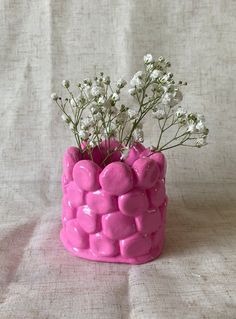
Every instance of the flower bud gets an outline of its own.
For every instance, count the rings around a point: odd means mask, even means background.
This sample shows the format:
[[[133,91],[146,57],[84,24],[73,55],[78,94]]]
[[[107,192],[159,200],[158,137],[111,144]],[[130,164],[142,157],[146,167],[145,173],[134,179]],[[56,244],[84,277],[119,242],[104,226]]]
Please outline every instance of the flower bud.
[[[69,88],[70,87],[70,83],[69,80],[63,80],[62,82],[62,86],[66,88]]]
[[[55,93],[52,93],[51,95],[51,99],[55,101],[57,101],[58,97],[59,96]]]

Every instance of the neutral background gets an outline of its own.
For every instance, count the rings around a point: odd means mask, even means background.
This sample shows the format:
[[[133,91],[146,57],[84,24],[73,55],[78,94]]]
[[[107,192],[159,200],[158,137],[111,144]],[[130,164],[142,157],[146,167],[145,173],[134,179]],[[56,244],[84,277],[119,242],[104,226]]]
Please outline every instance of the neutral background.
[[[236,80],[236,0],[185,0],[181,1],[161,0],[68,1],[50,0],[0,0],[0,130],[1,144],[0,179],[1,183],[0,264],[0,319],[75,318],[129,319],[176,318],[236,318],[235,246],[236,242],[235,228],[236,182]],[[172,69],[178,79],[186,80],[189,84],[185,90],[184,106],[206,114],[210,130],[209,145],[201,150],[186,148],[173,150],[166,153],[168,160],[168,193],[170,198],[165,248],[161,258],[151,263],[140,266],[117,265],[89,262],[70,256],[62,247],[59,241],[60,219],[60,188],[61,158],[66,146],[74,144],[73,139],[62,123],[57,108],[49,101],[52,90],[61,93],[60,81],[65,78],[74,82],[93,75],[103,70],[116,79],[124,75],[128,81],[134,72],[140,69],[143,55],[149,52],[156,56],[163,55],[172,62]],[[156,128],[149,122],[146,131],[146,143],[155,142]]]

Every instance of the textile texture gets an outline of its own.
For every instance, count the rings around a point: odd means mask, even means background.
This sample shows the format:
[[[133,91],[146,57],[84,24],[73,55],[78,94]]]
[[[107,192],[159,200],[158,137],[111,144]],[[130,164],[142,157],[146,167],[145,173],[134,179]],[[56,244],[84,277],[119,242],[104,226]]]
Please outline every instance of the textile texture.
[[[181,1],[161,0],[67,1],[53,0],[0,0],[0,75],[1,119],[0,132],[1,142],[0,181],[1,217],[0,230],[0,319],[71,319],[78,318],[103,319],[236,318],[235,246],[236,242],[235,222],[236,188],[236,110],[235,106],[236,50],[236,2],[232,0],[185,0]],[[172,62],[172,69],[177,79],[186,80],[189,84],[184,90],[185,97],[182,105],[201,113],[205,113],[210,131],[208,146],[200,150],[189,148],[172,149],[166,152],[168,164],[167,185],[169,200],[165,248],[160,258],[148,264],[136,266],[91,262],[71,256],[63,247],[59,239],[61,216],[61,195],[60,182],[62,155],[67,146],[74,145],[73,137],[61,120],[59,112],[50,100],[50,92],[62,93],[61,80],[79,81],[103,71],[115,79],[122,76],[129,80],[134,72],[140,70],[144,53],[151,53],[156,56],[162,55]],[[145,121],[146,145],[155,143],[157,128],[150,117]]]

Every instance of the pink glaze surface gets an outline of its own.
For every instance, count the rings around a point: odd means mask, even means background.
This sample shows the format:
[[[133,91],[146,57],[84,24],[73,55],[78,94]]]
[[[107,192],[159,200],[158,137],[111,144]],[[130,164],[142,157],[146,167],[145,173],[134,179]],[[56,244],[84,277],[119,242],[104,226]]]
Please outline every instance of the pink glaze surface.
[[[65,248],[74,255],[83,258],[96,261],[141,264],[152,260],[158,257],[162,250],[164,241],[167,199],[165,188],[166,161],[162,153],[153,153],[142,145],[137,143],[131,148],[128,158],[123,162],[119,161],[118,152],[113,156],[105,167],[101,164],[105,156],[106,141],[102,144],[103,155],[99,149],[99,155],[95,163],[80,154],[77,148],[70,147],[64,156],[62,182],[63,197],[62,202],[62,228],[60,236]],[[112,141],[112,148],[119,146],[116,141]]]

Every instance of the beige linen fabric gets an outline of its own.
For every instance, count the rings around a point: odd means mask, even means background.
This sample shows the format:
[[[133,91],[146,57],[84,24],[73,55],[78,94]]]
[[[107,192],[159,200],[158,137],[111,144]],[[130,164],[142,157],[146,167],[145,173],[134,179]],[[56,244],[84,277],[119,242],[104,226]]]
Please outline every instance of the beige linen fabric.
[[[0,128],[1,146],[0,178],[1,182],[0,265],[0,319],[92,318],[113,319],[236,318],[235,234],[236,176],[236,110],[235,105],[236,49],[236,2],[232,0],[173,1],[169,0],[61,1],[57,0],[1,0],[0,23],[0,71],[1,123]],[[197,111],[206,113],[210,129],[209,146],[201,150],[183,148],[167,152],[169,206],[165,248],[161,257],[156,261],[140,266],[121,265],[90,262],[73,257],[64,250],[59,240],[60,220],[60,190],[61,156],[66,147],[74,143],[72,137],[61,122],[58,111],[50,100],[50,92],[55,91],[61,93],[61,79],[80,80],[103,70],[116,79],[124,75],[127,79],[141,67],[142,55],[148,52],[166,57],[171,61],[177,78],[188,81],[183,104]],[[149,118],[146,122],[146,144],[155,142],[156,129]]]

